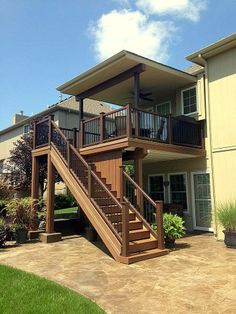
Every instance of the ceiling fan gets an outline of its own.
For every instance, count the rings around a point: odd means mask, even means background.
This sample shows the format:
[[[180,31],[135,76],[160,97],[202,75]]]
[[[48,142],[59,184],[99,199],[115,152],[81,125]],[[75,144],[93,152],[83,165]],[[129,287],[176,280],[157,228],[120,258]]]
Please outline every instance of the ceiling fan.
[[[143,100],[149,101],[153,101],[153,99],[148,96],[151,96],[152,94],[152,92],[144,92],[140,91],[139,96],[140,99]],[[133,99],[134,93],[135,92],[130,93],[132,94],[132,96],[123,98],[124,99]]]

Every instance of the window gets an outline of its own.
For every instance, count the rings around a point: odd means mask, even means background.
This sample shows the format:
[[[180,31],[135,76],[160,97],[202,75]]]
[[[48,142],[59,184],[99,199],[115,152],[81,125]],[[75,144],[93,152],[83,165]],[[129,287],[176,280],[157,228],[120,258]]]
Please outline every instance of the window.
[[[149,193],[152,199],[156,201],[159,200],[165,201],[164,200],[164,193],[163,176],[161,175],[151,175],[153,176],[149,176]]]
[[[23,128],[23,134],[27,134],[30,133],[30,125],[28,124],[26,125],[24,125]]]
[[[173,203],[180,204],[183,206],[183,210],[186,211],[188,210],[187,197],[187,189],[186,178],[186,174],[172,174],[169,176],[170,186],[169,184],[170,192],[170,202]]]
[[[190,114],[197,112],[197,102],[196,87],[194,87],[182,91],[182,98],[183,114],[187,115]]]
[[[160,115],[167,115],[171,113],[171,103],[172,102],[169,101],[156,105],[156,112]]]

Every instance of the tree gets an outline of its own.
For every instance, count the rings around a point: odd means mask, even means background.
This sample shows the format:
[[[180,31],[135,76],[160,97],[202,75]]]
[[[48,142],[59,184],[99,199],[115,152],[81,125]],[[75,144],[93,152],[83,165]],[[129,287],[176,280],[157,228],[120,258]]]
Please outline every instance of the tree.
[[[10,156],[8,160],[7,168],[8,172],[8,178],[14,188],[20,190],[29,191],[31,186],[32,168],[32,158],[31,154],[33,145],[33,139],[32,132],[28,134],[24,135],[18,140],[14,144],[14,148],[10,152]],[[42,156],[40,159],[39,185],[41,195],[46,189],[47,167],[47,160],[46,156]],[[56,181],[60,181],[60,178],[57,174]]]

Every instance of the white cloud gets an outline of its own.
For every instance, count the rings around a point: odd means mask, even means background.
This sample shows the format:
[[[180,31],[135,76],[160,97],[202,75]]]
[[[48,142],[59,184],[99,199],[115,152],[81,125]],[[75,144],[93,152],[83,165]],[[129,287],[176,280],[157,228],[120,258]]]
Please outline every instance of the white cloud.
[[[166,15],[173,15],[179,18],[184,18],[196,22],[200,19],[200,13],[207,8],[207,0],[136,0],[136,5],[140,11],[141,10],[147,14]]]
[[[154,59],[160,62],[166,62],[168,58],[168,53],[169,43],[175,30],[176,30],[171,22],[149,20],[147,16],[139,11],[131,11],[124,9],[120,11],[114,10],[106,14],[103,14],[99,20],[90,28],[90,32],[94,38],[94,46],[97,56],[100,61],[105,59],[122,50],[128,50],[149,58]]]

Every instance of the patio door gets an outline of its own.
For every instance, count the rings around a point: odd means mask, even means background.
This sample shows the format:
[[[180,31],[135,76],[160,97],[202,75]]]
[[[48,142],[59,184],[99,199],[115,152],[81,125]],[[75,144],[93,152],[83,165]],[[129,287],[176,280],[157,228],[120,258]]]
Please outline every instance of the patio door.
[[[194,216],[193,214],[194,222],[194,228],[199,230],[208,231],[212,231],[211,225],[212,223],[212,206],[211,202],[210,181],[210,177],[209,173],[205,173],[201,172],[203,173],[192,173],[193,200],[193,206]]]

